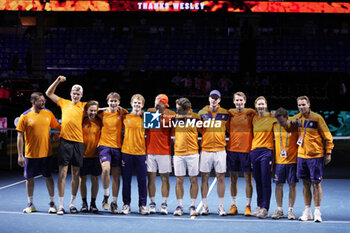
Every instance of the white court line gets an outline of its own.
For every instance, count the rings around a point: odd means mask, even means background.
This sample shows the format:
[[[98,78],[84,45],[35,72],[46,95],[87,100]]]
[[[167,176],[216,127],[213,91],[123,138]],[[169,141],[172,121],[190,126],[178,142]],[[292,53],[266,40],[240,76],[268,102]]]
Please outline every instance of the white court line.
[[[167,217],[163,217],[161,214],[159,217],[139,216],[117,215],[109,215],[87,214],[66,214],[62,216],[57,216],[56,214],[52,214],[40,212],[35,212],[27,214],[21,212],[7,211],[0,211],[0,214],[23,215],[21,216],[54,216],[57,218],[65,217],[96,218],[103,218],[126,219],[144,219],[149,221],[152,220],[163,220],[186,221],[193,221],[189,218]],[[350,224],[350,221],[324,221],[321,223],[315,223],[312,221],[304,222],[296,220],[295,221],[287,220],[260,219],[257,219],[253,217],[248,217],[245,219],[232,218],[225,216],[226,217],[211,218],[206,217],[202,217],[196,218],[196,221],[217,222],[249,222],[272,223],[284,223],[307,224]]]
[[[14,186],[18,184],[20,184],[26,182],[26,180],[24,180],[11,184],[1,187],[0,186],[0,190]],[[35,176],[34,179],[41,177],[43,176],[41,175],[37,175],[39,176]]]
[[[217,180],[216,176],[215,178],[211,184],[208,191],[207,196],[208,197],[210,193],[217,181]],[[199,213],[199,211],[202,207],[203,206],[203,202],[201,201],[198,206],[196,210],[197,213]],[[196,216],[192,216],[191,218],[192,220],[195,219]]]

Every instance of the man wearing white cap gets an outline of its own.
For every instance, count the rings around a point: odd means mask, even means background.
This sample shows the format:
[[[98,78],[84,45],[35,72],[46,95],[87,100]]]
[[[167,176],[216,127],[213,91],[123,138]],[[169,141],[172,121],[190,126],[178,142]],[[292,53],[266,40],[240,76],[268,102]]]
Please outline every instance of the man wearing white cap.
[[[71,97],[71,101],[60,97],[55,94],[55,90],[60,83],[66,81],[66,77],[60,75],[48,89],[47,88],[46,95],[61,108],[62,114],[62,122],[58,155],[59,172],[58,181],[59,208],[57,212],[58,215],[62,215],[65,213],[64,208],[64,196],[65,182],[68,169],[68,166],[71,165],[72,179],[71,185],[72,189],[72,193],[70,205],[70,212],[74,214],[78,212],[75,206],[75,200],[79,185],[79,177],[80,167],[82,167],[84,150],[82,123],[86,102],[80,102],[83,95],[83,87],[77,84],[73,86],[70,93]]]
[[[226,124],[228,120],[228,111],[225,109],[220,107],[221,95],[217,89],[210,92],[209,99],[209,104],[199,111],[202,121],[215,121],[215,124],[210,124],[207,128],[203,127],[202,130],[201,152],[200,161],[201,183],[201,191],[203,207],[201,213],[203,215],[208,215],[210,212],[207,203],[208,185],[208,181],[212,167],[214,167],[218,184],[217,189],[219,200],[218,214],[222,216],[226,215],[224,208],[225,179],[226,167],[226,142],[225,138]],[[217,125],[220,121],[220,127]]]

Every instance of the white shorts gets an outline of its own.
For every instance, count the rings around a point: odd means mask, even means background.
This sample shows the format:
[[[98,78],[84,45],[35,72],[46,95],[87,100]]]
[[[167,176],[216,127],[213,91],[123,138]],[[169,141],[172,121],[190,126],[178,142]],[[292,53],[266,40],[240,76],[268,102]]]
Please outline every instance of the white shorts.
[[[196,154],[189,155],[177,156],[177,155],[173,157],[174,159],[174,170],[175,176],[185,176],[186,174],[186,167],[188,170],[188,175],[191,176],[197,176],[199,173],[199,155],[198,153]]]
[[[169,173],[172,171],[171,162],[171,156],[169,155],[163,155],[147,154],[146,165],[147,163],[147,172],[157,172],[157,168],[160,174]]]
[[[212,152],[201,151],[200,162],[200,171],[206,173],[210,173],[213,167],[214,167],[216,173],[225,173],[226,171],[226,157],[227,155],[225,149],[224,151],[220,151]]]

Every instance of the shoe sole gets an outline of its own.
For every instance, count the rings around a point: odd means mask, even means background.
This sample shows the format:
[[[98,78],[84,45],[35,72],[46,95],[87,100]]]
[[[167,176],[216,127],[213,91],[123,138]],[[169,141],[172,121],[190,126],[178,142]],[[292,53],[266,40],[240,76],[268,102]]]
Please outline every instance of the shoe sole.
[[[162,211],[159,213],[162,215],[168,215],[168,212]]]

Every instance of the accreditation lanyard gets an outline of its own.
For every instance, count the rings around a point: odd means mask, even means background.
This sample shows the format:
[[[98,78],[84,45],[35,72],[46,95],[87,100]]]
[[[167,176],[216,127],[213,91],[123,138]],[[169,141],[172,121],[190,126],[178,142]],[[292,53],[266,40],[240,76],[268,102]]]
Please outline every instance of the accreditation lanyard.
[[[280,126],[280,148],[283,149],[282,136],[281,123]],[[287,133],[286,140],[286,144],[284,148],[285,150],[287,148],[288,142],[288,120],[287,123],[287,127],[286,131]]]
[[[305,126],[303,134],[303,138],[305,138],[306,130],[309,124],[311,117],[312,113],[310,110],[310,115],[306,123],[305,122]],[[300,130],[299,128],[299,132],[300,134]]]

